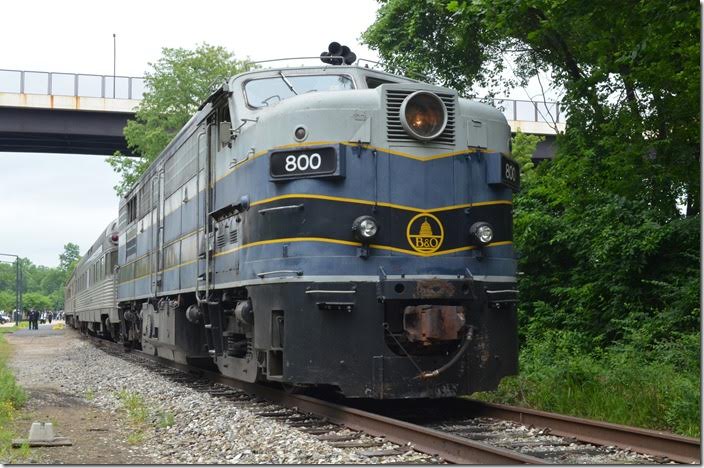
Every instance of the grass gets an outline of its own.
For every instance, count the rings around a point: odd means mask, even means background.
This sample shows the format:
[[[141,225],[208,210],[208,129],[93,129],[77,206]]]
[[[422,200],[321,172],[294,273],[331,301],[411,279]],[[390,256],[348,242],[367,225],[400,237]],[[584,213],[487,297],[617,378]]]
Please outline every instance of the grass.
[[[564,336],[552,336],[539,343],[530,343],[520,352],[520,375],[503,380],[497,391],[477,393],[473,397],[490,401],[510,404],[621,424],[668,431],[694,437],[700,437],[700,405],[699,334],[659,346],[648,353],[634,346],[614,346],[605,350],[586,350],[570,344],[570,340]]]
[[[175,420],[173,413],[166,411],[160,411],[158,414],[157,423],[157,427],[162,428],[168,428],[174,424]]]
[[[165,429],[175,424],[175,417],[173,413],[169,411],[157,411],[154,419],[150,419],[150,411],[143,397],[137,393],[127,391],[123,389],[116,394],[131,423],[133,430],[128,437],[127,442],[132,445],[140,444],[144,440],[146,431],[150,428],[150,421],[154,427]]]
[[[137,425],[144,425],[147,421],[149,417],[149,411],[143,399],[139,394],[125,390],[117,391],[117,396],[127,413],[130,420]]]
[[[15,331],[28,328],[28,322],[20,322],[20,323],[19,327],[14,325],[10,327],[0,327],[0,335],[11,333],[15,332]]]
[[[144,432],[147,428],[147,423],[149,419],[149,410],[142,396],[137,393],[128,391],[124,389],[116,393],[117,398],[121,401],[123,408],[127,413],[129,419],[133,427],[133,432],[130,433],[127,439],[128,444],[135,445],[139,444],[143,441],[145,436]]]
[[[28,446],[24,446],[17,450],[12,451],[11,444],[12,440],[17,435],[7,427],[17,415],[17,411],[25,404],[27,397],[23,389],[17,384],[13,374],[7,367],[7,363],[11,350],[10,345],[4,340],[4,334],[17,330],[19,327],[14,327],[0,328],[0,461],[4,463],[20,461],[27,458],[30,452]],[[20,328],[26,328],[26,324],[21,324]]]
[[[144,434],[141,430],[137,430],[134,432],[130,433],[127,439],[128,444],[132,445],[136,445],[141,443],[144,439]]]
[[[91,401],[95,399],[95,394],[94,390],[90,387],[85,391],[85,398],[87,401]]]

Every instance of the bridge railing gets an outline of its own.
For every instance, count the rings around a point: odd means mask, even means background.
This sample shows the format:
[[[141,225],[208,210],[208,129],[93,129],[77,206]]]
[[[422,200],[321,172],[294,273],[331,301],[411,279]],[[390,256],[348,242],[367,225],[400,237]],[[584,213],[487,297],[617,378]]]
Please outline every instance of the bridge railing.
[[[145,92],[145,81],[143,77],[137,77],[49,72],[27,71],[0,69],[0,93],[40,94],[45,95],[127,99],[140,100]],[[490,99],[485,102],[501,110],[508,120],[553,123],[565,123],[567,115],[558,102],[549,102],[507,99]]]
[[[550,102],[507,99],[493,99],[486,102],[502,111],[506,118],[511,121],[523,121],[553,123],[565,123],[567,116],[565,110],[561,108],[560,104],[556,102]]]
[[[61,96],[90,97],[116,99],[141,99],[145,91],[145,83],[144,78],[138,77],[103,75],[63,73],[55,72],[25,71],[0,69],[0,92],[8,93],[35,94]]]

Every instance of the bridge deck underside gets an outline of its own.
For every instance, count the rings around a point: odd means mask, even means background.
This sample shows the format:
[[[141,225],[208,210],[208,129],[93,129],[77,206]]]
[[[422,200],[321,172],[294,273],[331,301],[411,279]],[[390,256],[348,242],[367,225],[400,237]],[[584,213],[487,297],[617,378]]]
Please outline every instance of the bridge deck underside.
[[[79,111],[0,107],[0,152],[26,152],[111,155],[117,150],[126,155],[133,155],[126,145],[123,130],[128,120],[134,116],[130,113]]]

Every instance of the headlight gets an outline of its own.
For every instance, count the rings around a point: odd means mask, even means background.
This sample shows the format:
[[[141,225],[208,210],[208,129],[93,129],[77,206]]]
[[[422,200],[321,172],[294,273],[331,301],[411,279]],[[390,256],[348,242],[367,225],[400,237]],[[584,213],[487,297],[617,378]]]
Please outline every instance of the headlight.
[[[363,242],[370,241],[377,233],[379,229],[377,221],[371,216],[360,216],[353,222],[352,229],[354,234],[357,239]]]
[[[477,222],[470,227],[470,233],[477,242],[482,245],[486,245],[492,241],[493,237],[493,230],[490,224],[486,222]]]
[[[422,140],[431,140],[439,136],[445,129],[447,122],[447,111],[445,105],[441,99],[433,93],[422,91],[417,91],[406,97],[400,108],[400,120],[405,131],[415,138]]]

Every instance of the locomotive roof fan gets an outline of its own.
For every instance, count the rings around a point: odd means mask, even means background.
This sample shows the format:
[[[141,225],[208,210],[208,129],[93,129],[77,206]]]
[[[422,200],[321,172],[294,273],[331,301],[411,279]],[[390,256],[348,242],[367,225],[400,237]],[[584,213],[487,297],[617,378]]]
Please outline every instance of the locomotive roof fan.
[[[327,51],[324,51],[319,55],[322,62],[333,65],[341,65],[343,64],[350,65],[355,62],[357,58],[355,53],[351,51],[349,47],[333,41],[329,45]]]

